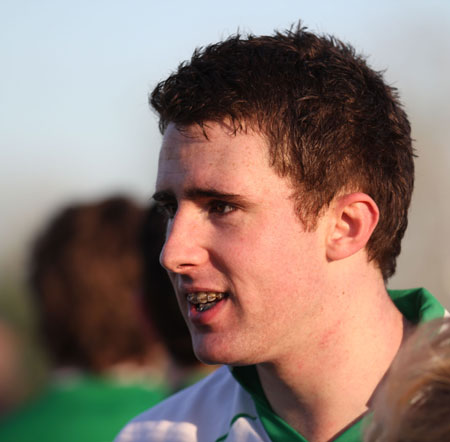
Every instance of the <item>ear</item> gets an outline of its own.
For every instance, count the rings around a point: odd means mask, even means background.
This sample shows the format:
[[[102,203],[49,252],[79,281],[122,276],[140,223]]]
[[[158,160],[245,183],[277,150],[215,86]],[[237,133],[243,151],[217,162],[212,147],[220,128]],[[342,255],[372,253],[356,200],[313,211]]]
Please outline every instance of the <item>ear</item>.
[[[364,193],[359,192],[345,195],[337,198],[332,204],[330,209],[331,215],[331,221],[327,237],[327,256],[330,261],[343,259],[352,255],[365,247],[378,222],[379,216],[379,211],[377,205],[370,196]]]

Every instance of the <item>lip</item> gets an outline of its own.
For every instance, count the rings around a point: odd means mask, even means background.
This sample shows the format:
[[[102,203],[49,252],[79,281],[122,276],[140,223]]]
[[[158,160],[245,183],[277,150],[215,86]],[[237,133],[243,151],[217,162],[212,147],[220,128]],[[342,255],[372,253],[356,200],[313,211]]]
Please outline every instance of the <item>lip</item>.
[[[186,285],[182,285],[184,286],[179,286],[177,291],[183,298],[187,298],[188,294],[193,293],[204,292],[225,293],[229,293],[229,292],[225,290],[208,287],[192,286]]]
[[[208,310],[202,311],[197,311],[196,307],[188,302],[188,315],[189,321],[193,324],[197,326],[202,326],[209,325],[216,321],[223,310],[226,306],[228,302],[228,297],[225,297]]]

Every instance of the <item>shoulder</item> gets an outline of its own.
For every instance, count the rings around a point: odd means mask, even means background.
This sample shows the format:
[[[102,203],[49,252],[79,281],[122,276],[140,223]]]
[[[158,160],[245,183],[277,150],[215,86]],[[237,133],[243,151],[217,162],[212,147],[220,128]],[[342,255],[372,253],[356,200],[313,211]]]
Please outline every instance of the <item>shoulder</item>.
[[[244,435],[249,441],[268,440],[259,435],[265,433],[259,420],[252,398],[233,377],[228,367],[221,367],[212,374],[196,384],[176,394],[135,418],[123,429],[117,438],[115,442],[162,441],[211,441],[228,439],[232,440],[230,433]]]

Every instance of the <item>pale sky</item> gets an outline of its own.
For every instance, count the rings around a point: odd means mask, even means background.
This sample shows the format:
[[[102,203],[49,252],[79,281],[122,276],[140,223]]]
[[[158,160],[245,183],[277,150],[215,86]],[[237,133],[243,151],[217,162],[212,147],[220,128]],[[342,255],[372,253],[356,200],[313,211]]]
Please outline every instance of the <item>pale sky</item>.
[[[76,199],[89,199],[120,191],[144,201],[152,195],[160,140],[156,118],[147,107],[147,95],[157,82],[174,70],[179,62],[189,58],[194,48],[221,39],[238,30],[261,34],[288,27],[299,19],[312,30],[332,34],[353,45],[369,57],[369,63],[377,70],[386,69],[386,79],[399,89],[412,123],[419,158],[417,164],[417,189],[414,197],[409,231],[406,238],[398,274],[391,285],[405,288],[420,285],[428,287],[450,306],[450,211],[448,203],[450,156],[450,85],[450,1],[339,1],[263,0],[215,2],[201,0],[156,2],[148,0],[115,1],[111,0],[0,0],[0,194],[2,211],[0,217],[0,271],[9,271],[23,262],[30,239],[56,209]]]

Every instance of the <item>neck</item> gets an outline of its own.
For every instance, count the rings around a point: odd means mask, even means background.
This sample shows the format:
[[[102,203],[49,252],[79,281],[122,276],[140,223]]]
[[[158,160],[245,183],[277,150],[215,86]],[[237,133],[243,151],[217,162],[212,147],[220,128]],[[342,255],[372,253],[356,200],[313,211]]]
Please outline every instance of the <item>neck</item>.
[[[311,442],[321,442],[329,440],[360,416],[367,411],[367,406],[374,391],[388,369],[400,346],[404,335],[404,322],[402,314],[395,308],[383,285],[369,297],[363,292],[353,293],[351,297],[343,294],[340,300],[341,309],[333,312],[322,324],[317,333],[308,335],[307,341],[300,335],[301,341],[297,347],[301,351],[293,351],[274,360],[257,366],[262,386],[273,409],[276,413]]]

